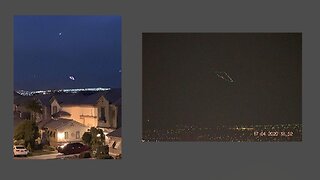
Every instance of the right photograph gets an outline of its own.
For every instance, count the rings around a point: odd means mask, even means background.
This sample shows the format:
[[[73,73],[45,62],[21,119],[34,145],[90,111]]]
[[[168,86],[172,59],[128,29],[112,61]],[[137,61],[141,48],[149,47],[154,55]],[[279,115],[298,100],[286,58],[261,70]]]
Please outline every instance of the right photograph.
[[[282,33],[142,33],[143,68],[142,81],[143,113],[142,126],[142,142],[204,141],[221,142],[283,142],[302,141],[302,33]]]

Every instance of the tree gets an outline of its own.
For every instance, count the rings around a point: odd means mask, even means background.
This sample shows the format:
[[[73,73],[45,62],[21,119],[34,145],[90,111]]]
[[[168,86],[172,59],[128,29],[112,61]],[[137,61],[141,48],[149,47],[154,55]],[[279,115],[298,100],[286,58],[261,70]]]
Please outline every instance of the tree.
[[[84,133],[82,137],[83,142],[91,147],[92,153],[92,157],[96,157],[98,159],[106,159],[110,158],[109,153],[108,146],[105,146],[105,136],[102,129],[99,129],[92,127],[89,132]]]
[[[92,136],[90,132],[85,132],[82,137],[83,142],[87,145],[91,146],[91,142]]]
[[[91,147],[102,145],[106,144],[105,143],[105,136],[102,129],[98,129],[93,127],[91,127],[89,132],[85,132],[82,137],[83,142]]]
[[[92,137],[91,142],[91,146],[97,146],[104,145],[105,143],[105,136],[102,129],[98,129],[93,127],[90,130],[90,132]]]
[[[37,114],[41,114],[43,113],[41,104],[35,99],[31,100],[31,101],[27,103],[26,108],[27,109],[31,111],[31,119],[34,120],[36,119]]]
[[[109,148],[108,146],[100,145],[101,146],[97,146],[95,150],[96,150],[95,157],[98,159],[113,159],[109,154]]]
[[[17,140],[24,140],[25,145],[29,145],[30,144],[31,149],[33,149],[35,145],[35,140],[39,137],[40,137],[38,126],[36,124],[35,120],[26,120],[22,122],[15,128],[14,133],[14,139]]]

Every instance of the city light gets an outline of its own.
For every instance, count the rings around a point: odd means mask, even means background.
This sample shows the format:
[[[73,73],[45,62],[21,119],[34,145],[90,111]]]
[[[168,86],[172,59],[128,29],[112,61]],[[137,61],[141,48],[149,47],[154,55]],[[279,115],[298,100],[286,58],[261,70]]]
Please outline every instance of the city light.
[[[70,93],[75,93],[87,91],[108,91],[112,89],[110,88],[105,88],[99,87],[97,88],[85,88],[69,89],[65,89],[49,90],[37,90],[33,91],[23,90],[17,90],[16,92],[21,95],[26,96],[32,96],[36,94],[43,94],[43,95],[52,93],[56,92],[61,93],[59,92]]]
[[[228,126],[208,127],[204,127],[192,125],[179,125],[175,127],[169,128],[155,129],[151,129],[144,131],[143,136],[143,142],[147,142],[168,141],[203,141],[242,142],[265,141],[302,141],[302,128],[301,124],[278,124],[276,125],[248,125]]]

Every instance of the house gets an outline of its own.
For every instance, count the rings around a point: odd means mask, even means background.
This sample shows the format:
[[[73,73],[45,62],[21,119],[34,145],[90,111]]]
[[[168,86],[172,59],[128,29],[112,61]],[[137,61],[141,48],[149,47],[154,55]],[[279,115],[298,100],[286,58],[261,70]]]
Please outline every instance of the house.
[[[121,106],[122,102],[122,99],[120,98],[118,99],[117,100],[113,102],[113,106],[114,105],[116,106],[118,111],[117,112],[117,123],[119,129],[122,125],[122,120],[121,122],[122,116],[122,104]]]
[[[122,94],[116,94],[112,92],[102,92],[100,93],[93,93],[85,94],[81,93],[73,94],[66,94],[56,95],[52,97],[50,101],[51,105],[51,114],[53,118],[68,118],[78,122],[86,126],[91,127],[102,128],[100,129],[108,128],[115,129],[119,127],[118,118],[118,108],[113,102],[117,101],[120,97],[116,96]]]
[[[39,124],[39,128],[41,128],[40,132],[42,137],[41,136],[42,141],[46,141],[52,146],[56,147],[63,144],[68,143],[77,142],[81,142],[83,134],[88,131],[88,127],[78,122],[71,119],[66,119],[61,118],[57,119],[53,119],[45,121],[43,121]]]
[[[103,129],[106,135],[120,127],[121,127],[121,89],[113,89],[106,92],[94,92],[72,93],[39,94],[32,96],[22,96],[16,93],[14,95],[14,104],[13,108],[14,114],[14,125],[15,127],[20,123],[26,119],[30,119],[30,111],[27,107],[31,101],[36,100],[41,106],[42,114],[36,114],[36,121],[40,131],[42,144],[49,144],[53,146],[57,146],[61,144],[72,142],[78,142],[82,140],[83,133],[88,131],[92,127]]]
[[[38,100],[39,103],[42,107],[42,114],[40,115],[40,119],[42,120],[46,120],[51,119],[51,106],[50,101],[53,96],[54,95],[48,94],[46,95],[36,95],[34,98]]]
[[[31,119],[31,111],[32,110],[28,109],[28,105],[34,100],[41,106],[42,114],[37,113],[35,117],[36,122],[39,122],[43,120],[44,119],[51,119],[50,104],[49,102],[52,96],[53,95],[44,95],[26,96],[22,96],[15,92],[14,93],[14,101],[13,108],[14,116],[21,119]]]
[[[121,128],[120,128],[108,134],[107,135],[107,141],[109,148],[109,154],[112,156],[116,157],[121,156],[122,152],[122,141],[121,132]]]
[[[31,114],[27,107],[27,106],[30,101],[32,101],[32,97],[26,96],[22,96],[15,92],[14,95],[14,101],[13,108],[14,116],[21,119],[29,119],[31,118]]]

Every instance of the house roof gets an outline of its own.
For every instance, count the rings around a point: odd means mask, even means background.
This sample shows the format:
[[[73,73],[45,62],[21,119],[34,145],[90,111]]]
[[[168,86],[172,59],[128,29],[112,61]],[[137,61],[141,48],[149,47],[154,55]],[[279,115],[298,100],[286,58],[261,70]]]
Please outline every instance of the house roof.
[[[54,120],[52,119],[46,122],[47,123],[43,125],[42,128],[57,129],[65,128],[66,126],[75,125],[79,126],[86,127],[86,126],[78,122],[71,119],[67,119],[61,118],[60,119]]]
[[[52,114],[53,119],[54,118],[65,117],[69,117],[72,115],[70,113],[63,111],[59,111],[59,112]]]
[[[27,96],[23,96],[15,92],[14,95],[14,104],[19,105],[25,105],[31,101],[35,99],[40,101],[42,105],[49,107],[50,107],[50,99],[51,99],[53,95],[52,94],[42,95]]]
[[[33,97],[37,99],[41,102],[42,106],[43,105],[47,107],[50,107],[51,105],[50,101],[53,96],[52,94],[48,94],[46,95],[37,95]]]
[[[107,136],[114,137],[121,137],[121,128],[119,128],[114,131],[108,134],[107,135]]]
[[[102,96],[106,98],[110,103],[112,103],[117,100],[121,97],[121,89],[111,89],[111,90],[104,92],[97,92],[91,93],[85,92],[87,93],[66,94],[62,94],[54,95],[54,97],[58,102],[59,104],[68,105],[93,105],[97,103],[98,99]]]
[[[37,123],[39,124],[37,124],[39,128],[39,129],[43,129],[45,125],[51,121],[53,119],[43,119],[39,122]]]
[[[14,104],[17,105],[22,105],[26,104],[34,98],[30,96],[22,96],[18,94],[14,94]]]

